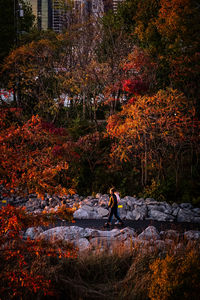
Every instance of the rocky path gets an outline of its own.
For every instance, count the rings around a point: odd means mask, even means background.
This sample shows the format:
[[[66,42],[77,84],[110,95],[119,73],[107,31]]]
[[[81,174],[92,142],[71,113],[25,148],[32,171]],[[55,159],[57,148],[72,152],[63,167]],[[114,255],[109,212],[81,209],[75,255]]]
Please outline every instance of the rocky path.
[[[78,226],[84,228],[90,228],[100,230],[105,230],[109,231],[115,228],[121,229],[127,227],[133,228],[137,233],[138,234],[139,234],[143,231],[149,226],[154,226],[158,231],[171,230],[175,230],[181,232],[187,231],[190,230],[200,230],[200,224],[198,223],[192,223],[168,222],[164,222],[152,220],[140,220],[136,221],[128,220],[124,220],[124,225],[122,226],[117,225],[113,225],[107,228],[104,228],[104,223],[105,225],[106,220],[94,219],[76,219],[75,223],[59,220],[56,224],[49,227],[50,228],[62,226]]]

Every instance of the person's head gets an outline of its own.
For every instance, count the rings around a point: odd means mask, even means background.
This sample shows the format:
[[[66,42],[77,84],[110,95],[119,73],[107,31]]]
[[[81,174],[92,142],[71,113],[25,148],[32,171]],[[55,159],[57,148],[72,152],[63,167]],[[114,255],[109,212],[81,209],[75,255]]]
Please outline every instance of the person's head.
[[[110,194],[114,194],[115,190],[115,188],[113,186],[110,190]]]

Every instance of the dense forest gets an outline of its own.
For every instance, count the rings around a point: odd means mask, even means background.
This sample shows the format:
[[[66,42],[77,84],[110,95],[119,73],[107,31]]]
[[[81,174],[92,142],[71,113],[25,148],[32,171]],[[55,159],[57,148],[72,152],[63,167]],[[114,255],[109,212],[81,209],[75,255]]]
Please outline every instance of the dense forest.
[[[0,184],[4,186],[8,193],[29,193],[36,192],[41,196],[46,192],[54,194],[78,193],[82,195],[89,195],[97,192],[106,193],[109,187],[114,185],[122,195],[138,195],[142,197],[153,197],[159,200],[190,202],[200,204],[199,130],[200,126],[199,81],[200,41],[199,30],[200,6],[196,0],[128,0],[120,4],[116,13],[110,10],[101,18],[81,18],[72,16],[66,30],[58,35],[52,31],[38,31],[33,25],[34,18],[28,5],[24,4],[25,16],[20,25],[25,34],[15,34],[14,27],[5,28],[7,18],[5,13],[1,18],[1,40],[6,41],[0,49],[1,68],[0,125]],[[13,14],[9,8],[9,0],[6,14]]]
[[[121,1],[116,11],[108,10],[103,16],[81,15],[78,10],[72,8],[73,0],[55,0],[60,5],[66,2],[67,16],[65,30],[61,33],[39,30],[30,5],[24,0],[0,0],[0,295],[0,299],[44,300],[59,299],[87,300],[102,299],[181,300],[199,299],[200,289],[200,270],[199,249],[200,231],[192,230],[185,232],[183,220],[196,223],[194,229],[199,228],[200,200],[200,104],[199,100],[200,62],[200,6],[198,0],[131,0]],[[95,197],[95,207],[105,211],[108,195],[103,195],[114,185],[122,197],[128,195],[131,210],[138,212],[136,202],[142,211],[144,201],[148,200],[149,207],[164,206],[164,212],[153,210],[166,216],[174,213],[167,231],[160,225],[160,232],[151,224],[143,231],[137,232],[136,228],[122,227],[99,230],[79,227],[74,213],[79,210],[81,199],[87,204]],[[18,207],[17,198],[26,199],[31,203],[42,202],[41,210]],[[54,209],[46,202],[56,198],[63,199]],[[175,221],[179,212],[192,217]],[[105,203],[101,205],[96,193],[104,197]],[[138,217],[130,219],[146,223],[147,219]],[[83,254],[80,250],[84,245],[87,241],[87,251]],[[72,197],[73,207],[66,203]],[[94,206],[83,205],[93,210]],[[145,203],[146,217],[148,208]],[[155,198],[142,200],[138,198]],[[171,206],[166,202],[174,202]]]

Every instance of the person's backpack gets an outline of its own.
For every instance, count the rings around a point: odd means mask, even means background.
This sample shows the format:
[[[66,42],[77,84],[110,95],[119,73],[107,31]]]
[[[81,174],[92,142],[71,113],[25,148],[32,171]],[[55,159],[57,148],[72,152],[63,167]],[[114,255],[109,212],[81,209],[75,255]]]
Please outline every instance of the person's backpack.
[[[116,191],[115,195],[117,199],[117,203],[119,203],[120,199],[119,193],[117,192]]]

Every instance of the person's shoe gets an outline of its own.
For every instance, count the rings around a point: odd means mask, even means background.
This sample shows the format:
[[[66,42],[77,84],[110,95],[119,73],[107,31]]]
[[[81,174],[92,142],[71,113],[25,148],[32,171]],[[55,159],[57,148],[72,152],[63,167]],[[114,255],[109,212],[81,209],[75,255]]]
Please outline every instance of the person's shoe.
[[[124,225],[124,223],[122,222],[117,223],[120,225]]]
[[[118,219],[115,223],[117,226],[119,223]]]
[[[107,222],[104,224],[104,227],[108,227],[111,226],[111,223]]]

